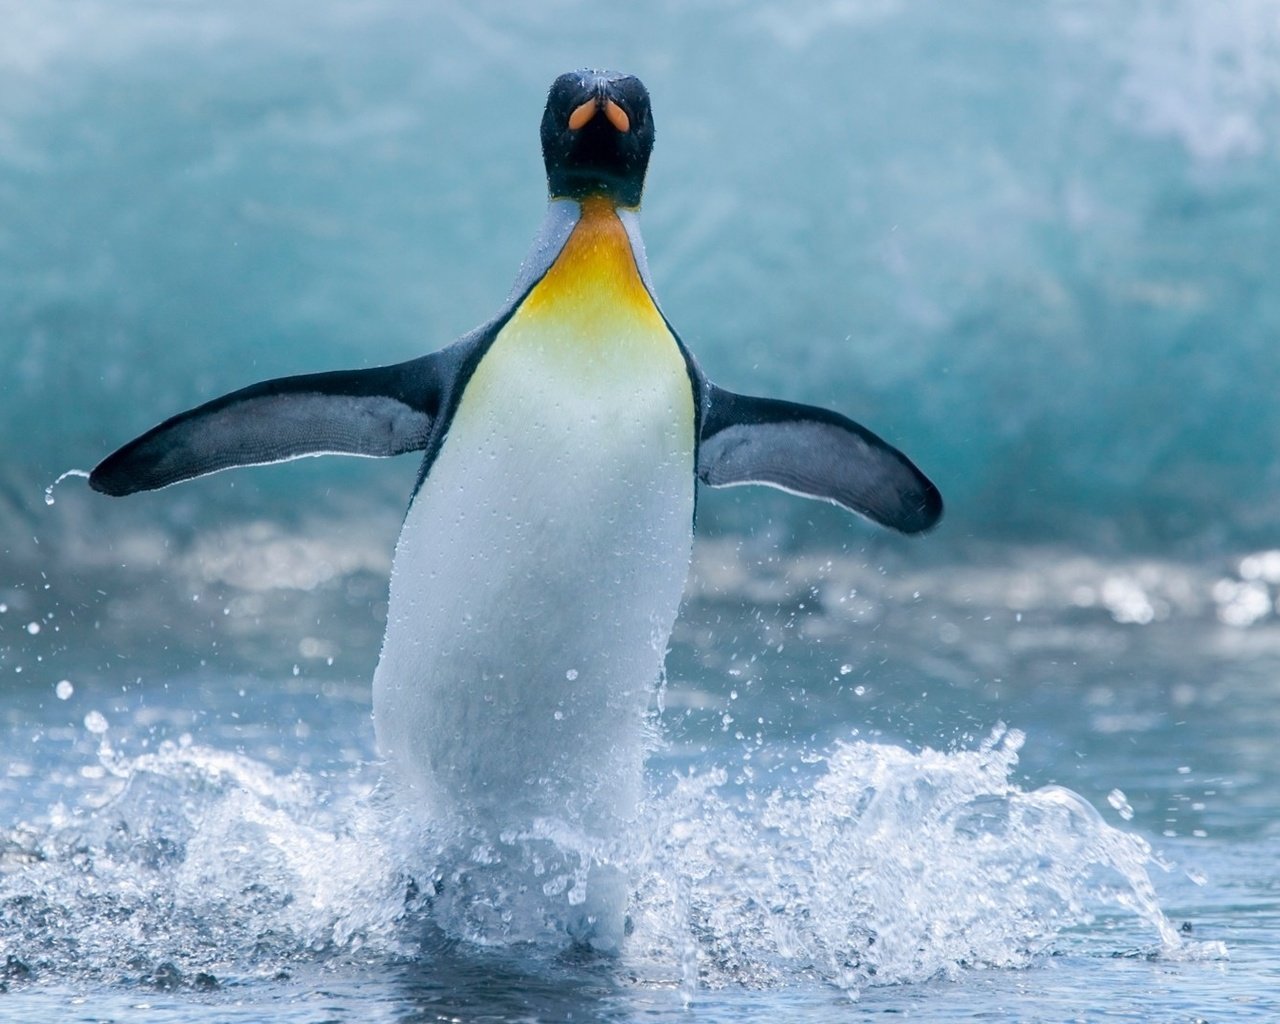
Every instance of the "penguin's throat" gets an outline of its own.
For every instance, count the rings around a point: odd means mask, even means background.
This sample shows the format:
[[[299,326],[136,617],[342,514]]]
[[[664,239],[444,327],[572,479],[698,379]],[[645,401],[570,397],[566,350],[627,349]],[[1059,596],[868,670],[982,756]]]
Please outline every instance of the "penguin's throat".
[[[618,329],[661,328],[665,334],[665,324],[640,275],[628,233],[610,200],[593,196],[581,202],[581,216],[554,263],[526,299],[517,316],[537,320],[549,316],[583,334],[603,338],[616,333]]]

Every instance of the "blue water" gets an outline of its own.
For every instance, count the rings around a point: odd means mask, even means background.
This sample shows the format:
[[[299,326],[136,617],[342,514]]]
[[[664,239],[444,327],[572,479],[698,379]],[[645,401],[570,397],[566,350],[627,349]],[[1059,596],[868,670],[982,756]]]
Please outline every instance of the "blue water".
[[[1280,233],[1280,3],[831,3],[790,10],[768,5],[495,6],[84,1],[5,8],[0,52],[0,492],[0,1020],[288,1020],[855,1019],[891,1012],[928,1020],[1272,1020],[1279,1016],[1280,656],[1277,423]],[[608,854],[630,877],[632,933],[617,959],[566,953],[551,924],[520,919],[518,897],[495,871],[486,916],[450,900],[493,862],[484,837],[440,833],[398,815],[374,749],[368,687],[381,636],[391,549],[416,468],[411,461],[307,460],[112,503],[68,479],[47,507],[42,490],[173,411],[264,376],[399,361],[446,342],[487,317],[505,293],[542,211],[536,124],[553,75],[587,62],[635,71],[652,91],[658,134],[642,222],[663,307],[713,378],[726,386],[840,407],[908,450],[948,496],[944,527],[916,542],[883,536],[829,508],[752,490],[701,494],[695,568],[653,715],[645,816]],[[591,852],[570,836],[532,829],[504,842],[570,893]]]

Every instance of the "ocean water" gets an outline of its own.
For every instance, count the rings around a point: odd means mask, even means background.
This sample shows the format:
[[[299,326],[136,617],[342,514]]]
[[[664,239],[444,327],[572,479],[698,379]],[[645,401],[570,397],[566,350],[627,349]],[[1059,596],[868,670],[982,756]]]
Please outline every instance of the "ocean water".
[[[928,1021],[1273,1020],[1280,1017],[1280,734],[1279,356],[1280,2],[998,3],[643,4],[613,14],[573,1],[519,5],[84,1],[0,7],[0,437],[0,1021],[853,1020],[894,1013]],[[374,750],[368,686],[382,633],[391,550],[416,469],[413,461],[322,460],[231,474],[120,502],[91,494],[76,477],[44,489],[174,411],[264,376],[397,361],[444,343],[486,318],[503,296],[542,212],[536,126],[549,80],[584,63],[633,70],[649,84],[659,133],[642,222],[663,307],[713,379],[729,387],[839,407],[909,451],[949,499],[941,529],[921,539],[892,538],[830,508],[754,489],[701,493],[693,573],[652,710],[644,813],[606,847],[546,819],[495,836],[408,820]],[[575,907],[587,871],[602,862],[628,878],[630,933],[616,957],[571,949],[553,906]]]

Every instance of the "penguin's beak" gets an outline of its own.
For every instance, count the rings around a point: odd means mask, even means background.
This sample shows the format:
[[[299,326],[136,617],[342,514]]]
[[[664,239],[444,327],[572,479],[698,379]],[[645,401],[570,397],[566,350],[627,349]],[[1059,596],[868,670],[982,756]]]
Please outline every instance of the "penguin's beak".
[[[574,109],[568,120],[568,128],[572,131],[578,131],[590,122],[602,108],[606,118],[617,131],[626,134],[630,129],[630,120],[624,109],[609,97],[593,97]]]

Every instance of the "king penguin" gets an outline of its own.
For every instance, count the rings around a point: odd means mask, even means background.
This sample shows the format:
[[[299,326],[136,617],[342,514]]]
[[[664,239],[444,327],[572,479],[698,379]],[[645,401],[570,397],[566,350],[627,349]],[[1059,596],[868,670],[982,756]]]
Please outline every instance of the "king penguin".
[[[833,411],[726,391],[708,380],[657,305],[637,215],[654,136],[649,94],[634,76],[583,70],[562,75],[551,86],[540,129],[550,197],[543,223],[506,302],[491,320],[446,347],[398,365],[301,375],[258,383],[168,419],[107,457],[90,475],[92,488],[114,497],[162,487],[221,470],[324,454],[383,457],[422,451],[422,463],[394,555],[385,638],[372,684],[376,742],[412,803],[431,818],[498,827],[505,822],[555,821],[584,836],[608,839],[634,818],[641,795],[647,708],[660,673],[690,564],[697,480],[712,487],[759,483],[831,502],[905,534],[925,531],[942,516],[940,493],[906,456],[863,427]],[[617,919],[626,892],[614,885],[613,907],[596,907],[597,917]]]

